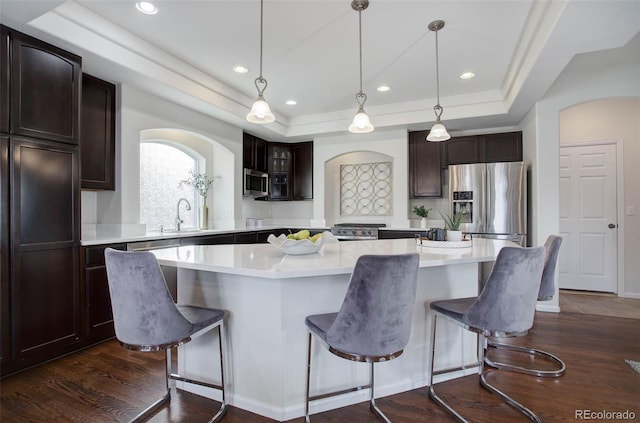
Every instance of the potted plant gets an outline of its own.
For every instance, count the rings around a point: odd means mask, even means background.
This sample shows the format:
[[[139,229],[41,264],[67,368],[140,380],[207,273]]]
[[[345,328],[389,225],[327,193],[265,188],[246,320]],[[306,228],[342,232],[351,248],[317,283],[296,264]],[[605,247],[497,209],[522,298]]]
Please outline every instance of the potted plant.
[[[462,232],[460,228],[463,218],[466,213],[455,213],[452,215],[445,215],[440,213],[445,222],[446,227],[447,231],[447,241],[462,241]]]
[[[414,206],[413,209],[414,214],[421,218],[420,228],[426,229],[427,227],[427,219],[431,210],[432,209],[426,209],[424,205],[419,205],[421,206]]]
[[[186,186],[191,187],[204,198],[200,207],[199,220],[199,229],[208,229],[208,207],[206,203],[208,192],[211,187],[213,180],[207,177],[206,173],[196,173],[191,170],[189,172],[189,178],[181,181],[180,180],[179,187]]]

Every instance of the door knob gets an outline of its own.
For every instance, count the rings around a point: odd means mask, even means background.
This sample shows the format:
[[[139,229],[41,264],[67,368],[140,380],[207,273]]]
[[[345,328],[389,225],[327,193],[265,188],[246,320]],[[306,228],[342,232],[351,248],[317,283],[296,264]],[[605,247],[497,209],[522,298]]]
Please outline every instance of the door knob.
[[[617,225],[612,223],[610,223],[609,225],[608,223],[608,228],[613,229],[617,227]]]

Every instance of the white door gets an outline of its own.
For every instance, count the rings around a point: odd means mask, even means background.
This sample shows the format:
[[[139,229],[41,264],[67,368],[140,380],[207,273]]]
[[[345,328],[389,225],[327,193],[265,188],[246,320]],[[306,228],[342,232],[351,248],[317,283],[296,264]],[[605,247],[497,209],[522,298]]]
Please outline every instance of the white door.
[[[585,290],[617,293],[617,230],[616,147],[613,143],[599,145],[560,147],[560,231],[563,238],[559,262],[559,287],[565,289]]]

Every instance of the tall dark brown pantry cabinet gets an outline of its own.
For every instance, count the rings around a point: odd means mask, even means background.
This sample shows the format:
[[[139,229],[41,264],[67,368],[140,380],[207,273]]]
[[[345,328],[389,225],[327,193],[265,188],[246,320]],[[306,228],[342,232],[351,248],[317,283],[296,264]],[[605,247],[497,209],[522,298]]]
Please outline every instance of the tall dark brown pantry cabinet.
[[[2,348],[1,374],[5,375],[72,351],[81,339],[81,304],[79,280],[80,190],[79,122],[81,58],[18,32],[2,26],[2,60],[1,85],[10,88],[8,99],[4,90],[2,98],[1,129],[2,182],[0,188],[2,219],[0,230],[2,245],[0,304]]]

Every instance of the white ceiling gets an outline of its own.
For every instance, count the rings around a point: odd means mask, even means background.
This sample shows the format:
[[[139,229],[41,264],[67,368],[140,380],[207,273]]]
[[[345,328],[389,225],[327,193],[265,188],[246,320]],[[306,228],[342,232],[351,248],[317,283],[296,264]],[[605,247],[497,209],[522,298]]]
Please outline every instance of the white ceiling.
[[[157,0],[158,14],[145,16],[134,9],[135,0],[24,1],[2,0],[0,13],[3,23],[81,54],[85,71],[114,82],[131,84],[270,139],[307,139],[317,135],[345,131],[358,106],[354,98],[358,89],[358,14],[350,7],[350,0],[264,0],[264,53],[263,74],[269,84],[264,94],[278,121],[263,127],[243,120],[257,94],[253,83],[259,72],[259,0]],[[428,129],[434,119],[432,108],[435,103],[435,38],[426,25],[437,18],[447,23],[439,34],[441,103],[444,108],[443,121],[453,131],[516,126],[533,104],[540,98],[575,54],[624,46],[640,29],[640,0],[617,1],[461,0],[372,0],[369,8],[362,13],[363,35],[363,87],[368,96],[365,107],[377,129],[390,128]],[[247,74],[235,74],[231,68],[240,63],[250,69]],[[476,78],[464,81],[457,77],[464,71],[475,71]],[[375,88],[385,83],[392,89],[382,94]],[[284,104],[287,99],[297,99],[295,107]]]

